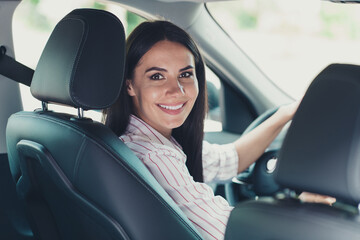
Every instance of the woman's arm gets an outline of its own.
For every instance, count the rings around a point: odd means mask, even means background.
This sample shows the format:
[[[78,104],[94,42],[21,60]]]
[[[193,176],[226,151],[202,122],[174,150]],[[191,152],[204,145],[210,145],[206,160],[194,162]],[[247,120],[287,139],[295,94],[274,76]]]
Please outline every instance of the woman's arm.
[[[247,134],[241,137],[234,142],[235,146],[238,156],[238,173],[242,172],[259,158],[263,154],[265,150],[280,132],[286,123],[292,119],[298,107],[299,102],[294,102],[294,103],[287,105],[282,106],[269,118],[253,130]]]

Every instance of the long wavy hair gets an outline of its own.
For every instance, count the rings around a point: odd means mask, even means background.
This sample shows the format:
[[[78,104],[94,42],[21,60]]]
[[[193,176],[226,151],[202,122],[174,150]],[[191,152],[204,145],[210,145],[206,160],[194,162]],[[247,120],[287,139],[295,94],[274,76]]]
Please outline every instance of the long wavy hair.
[[[207,98],[204,61],[196,44],[187,32],[173,24],[167,21],[149,21],[141,23],[129,36],[126,45],[126,53],[125,76],[122,86],[120,95],[117,101],[110,107],[103,111],[103,122],[119,136],[124,133],[129,123],[130,115],[134,113],[133,103],[131,98],[127,92],[126,79],[133,79],[134,70],[140,60],[157,42],[165,40],[181,44],[187,48],[193,55],[195,62],[195,70],[199,88],[198,96],[189,115],[183,124],[172,131],[172,135],[181,146],[187,157],[186,164],[190,174],[192,175],[195,181],[202,182],[203,178],[202,153],[202,145],[204,134],[204,121],[207,110]]]

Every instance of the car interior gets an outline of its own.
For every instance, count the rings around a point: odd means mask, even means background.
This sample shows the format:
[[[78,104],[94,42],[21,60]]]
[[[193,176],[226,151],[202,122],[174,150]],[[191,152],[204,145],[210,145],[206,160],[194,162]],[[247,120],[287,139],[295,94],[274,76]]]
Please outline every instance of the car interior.
[[[360,235],[358,205],[360,199],[358,167],[359,161],[358,151],[359,137],[356,133],[358,122],[359,107],[351,103],[358,101],[360,86],[360,66],[341,64],[333,64],[324,69],[314,80],[308,89],[294,117],[279,154],[279,159],[275,173],[275,181],[283,187],[300,192],[313,192],[336,197],[336,202],[332,206],[316,203],[306,203],[297,201],[290,196],[290,192],[279,198],[265,197],[238,204],[231,214],[227,227],[226,238],[231,239],[236,239],[240,236],[249,239],[276,239],[358,239]],[[331,185],[327,182],[331,178]],[[335,94],[340,98],[334,98]],[[342,126],[341,128],[333,126]]]
[[[50,36],[34,70],[16,60],[11,34],[13,13],[21,1],[0,1],[0,31],[7,34],[0,34],[0,197],[0,239],[203,239],[194,226],[141,162],[114,133],[100,122],[85,116],[88,110],[99,111],[108,107],[117,99],[124,74],[126,33],[122,21],[110,11],[86,8],[72,10],[57,23]],[[283,130],[257,162],[228,183],[214,185],[215,193],[222,196],[235,207],[230,216],[224,239],[359,239],[360,165],[358,127],[360,79],[360,66],[348,64],[331,64],[317,75],[306,92],[291,124]],[[203,1],[139,0],[120,0],[116,2],[149,19],[169,19],[188,31],[199,44],[208,65],[222,80],[220,94],[216,94],[212,84],[208,83],[210,113],[221,119],[222,131],[206,132],[205,139],[218,144],[230,142],[253,129],[273,114],[279,106],[294,100],[272,83],[267,78],[210,17]],[[332,206],[316,203],[301,202],[296,196],[303,191],[332,196],[338,200]],[[23,111],[19,84],[30,87],[31,93],[39,102],[39,110]],[[50,105],[60,105],[77,111],[76,115],[50,109]],[[236,55],[233,61],[229,61],[231,55]],[[275,161],[276,167],[268,166]]]

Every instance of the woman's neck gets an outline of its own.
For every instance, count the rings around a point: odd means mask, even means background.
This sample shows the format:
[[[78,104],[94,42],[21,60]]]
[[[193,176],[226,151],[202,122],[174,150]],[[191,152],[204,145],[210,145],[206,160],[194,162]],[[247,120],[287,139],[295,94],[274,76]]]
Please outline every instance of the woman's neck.
[[[137,118],[141,120],[148,125],[154,129],[163,136],[169,140],[171,140],[172,134],[172,129],[160,129],[155,127],[151,124],[146,121],[137,114],[131,114],[133,115]]]

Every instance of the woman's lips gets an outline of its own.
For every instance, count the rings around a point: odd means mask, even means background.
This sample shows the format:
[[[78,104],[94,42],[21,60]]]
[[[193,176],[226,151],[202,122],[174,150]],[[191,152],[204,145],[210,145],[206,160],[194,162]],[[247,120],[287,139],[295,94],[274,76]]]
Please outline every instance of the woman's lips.
[[[167,105],[159,104],[160,107],[170,110],[177,110],[181,108],[184,104],[182,104],[171,106]]]
[[[173,114],[174,115],[180,113],[183,109],[184,105],[185,107],[186,102],[184,103],[174,104],[170,105],[164,104],[157,104],[158,107],[163,111],[169,114]]]

